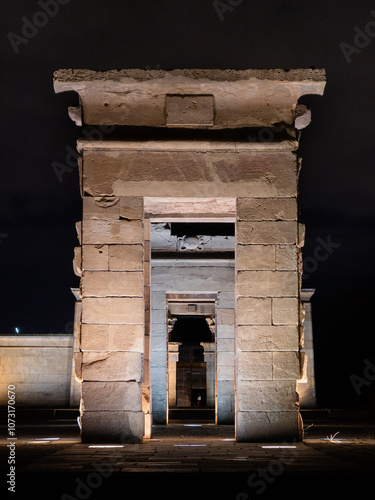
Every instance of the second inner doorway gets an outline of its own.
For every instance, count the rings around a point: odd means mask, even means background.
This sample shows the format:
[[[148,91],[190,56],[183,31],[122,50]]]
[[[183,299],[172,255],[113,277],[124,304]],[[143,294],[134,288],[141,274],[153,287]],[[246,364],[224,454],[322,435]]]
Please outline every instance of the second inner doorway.
[[[215,401],[216,397],[215,376],[216,371],[215,314],[215,301],[209,302],[168,302],[168,321],[169,325],[168,340],[168,422],[199,421],[205,423],[215,423]]]

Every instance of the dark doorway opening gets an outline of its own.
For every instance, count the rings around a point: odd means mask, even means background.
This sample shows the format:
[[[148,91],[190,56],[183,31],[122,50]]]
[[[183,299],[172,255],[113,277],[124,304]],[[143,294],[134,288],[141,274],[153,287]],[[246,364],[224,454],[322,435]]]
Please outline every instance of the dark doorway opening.
[[[174,345],[178,345],[178,354],[175,365],[175,379],[170,378],[169,384],[175,384],[175,387],[169,387],[169,391],[176,395],[169,407],[169,421],[201,421],[205,423],[215,423],[215,394],[206,389],[214,383],[215,371],[209,361],[209,370],[205,358],[205,350],[209,351],[207,347],[214,345],[214,336],[204,316],[182,316],[175,317],[175,322],[169,336],[169,342]]]

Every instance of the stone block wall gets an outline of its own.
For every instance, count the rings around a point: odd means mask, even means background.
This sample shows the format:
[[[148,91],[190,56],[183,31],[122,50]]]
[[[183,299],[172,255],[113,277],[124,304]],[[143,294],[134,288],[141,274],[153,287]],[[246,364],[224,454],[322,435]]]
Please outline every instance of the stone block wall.
[[[79,341],[81,362],[77,361],[78,376],[82,384],[81,417],[83,441],[142,440],[144,432],[144,415],[142,407],[142,383],[144,379],[144,319],[145,315],[143,198],[134,197],[93,197],[83,196],[82,234],[80,235],[82,260],[80,265],[81,277],[82,315]]]
[[[236,399],[237,403],[236,426],[237,440],[256,441],[287,439],[293,439],[299,435],[300,422],[298,411],[298,395],[296,391],[296,382],[300,377],[299,349],[300,345],[300,302],[299,297],[300,275],[298,264],[300,251],[299,247],[296,196],[273,198],[237,198],[237,245],[236,292],[237,296],[236,363]],[[293,183],[289,182],[290,196],[293,191]]]
[[[74,382],[71,388],[72,374],[73,344],[73,337],[65,335],[34,335],[32,336],[0,336],[0,406],[7,406],[8,402],[7,391],[9,385],[15,385],[16,405],[26,407],[69,407],[71,402],[71,392],[76,389],[78,383]]]

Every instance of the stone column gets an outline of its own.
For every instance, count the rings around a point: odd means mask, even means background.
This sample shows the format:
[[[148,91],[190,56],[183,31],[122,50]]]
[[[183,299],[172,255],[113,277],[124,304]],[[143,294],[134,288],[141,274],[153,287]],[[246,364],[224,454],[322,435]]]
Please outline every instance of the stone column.
[[[81,327],[81,315],[82,303],[79,289],[73,288],[71,290],[76,299],[74,315],[73,336],[73,346],[72,369],[70,392],[70,406],[75,407],[79,406],[81,394],[81,380],[76,377],[75,359],[78,354],[78,363],[81,364],[80,347],[80,342],[79,342]],[[81,276],[81,247],[77,247],[75,254],[74,265],[75,263],[75,271],[77,275]],[[81,367],[79,365],[79,371],[81,371]],[[76,267],[77,263],[79,267]]]
[[[301,299],[304,310],[304,320],[301,327],[303,330],[303,344],[301,350],[301,355],[303,362],[303,370],[301,378],[298,382],[297,386],[297,390],[299,394],[301,408],[316,408],[317,404],[316,395],[315,378],[314,357],[313,333],[311,303],[310,300],[315,292],[315,289],[301,289]]]
[[[206,401],[206,405],[211,407],[215,407],[216,383],[216,361],[215,363],[216,354],[215,343],[214,342],[210,343],[201,343],[204,348],[204,360],[206,364]]]
[[[83,442],[140,442],[144,434],[144,415],[142,408],[143,358],[144,350],[144,254],[143,199],[139,197],[99,197],[83,196],[82,246],[82,271],[81,284],[82,306],[81,346],[82,356],[81,436]]]
[[[149,219],[144,219],[144,302],[145,308],[144,329],[144,378],[142,386],[142,407],[145,417],[145,423],[144,438],[152,438],[152,409],[151,386],[150,361],[151,357],[151,342],[150,338],[151,332],[151,288],[150,284],[151,266],[151,227]]]
[[[296,381],[299,377],[299,292],[297,236],[298,232],[296,198],[238,198],[237,203],[236,232],[236,328],[235,339],[236,361],[236,437],[238,441],[277,441],[300,439],[300,421],[297,404]]]
[[[177,372],[177,363],[179,359],[179,343],[175,342],[168,342],[167,364],[168,370],[168,382],[167,386],[168,402],[167,407],[173,407],[177,406],[176,380]]]

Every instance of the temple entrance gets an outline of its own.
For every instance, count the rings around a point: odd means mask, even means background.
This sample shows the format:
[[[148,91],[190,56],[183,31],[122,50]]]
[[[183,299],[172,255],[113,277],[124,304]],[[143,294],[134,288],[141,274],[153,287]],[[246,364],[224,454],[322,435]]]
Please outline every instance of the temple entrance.
[[[168,423],[181,423],[185,421],[194,421],[204,423],[215,423],[215,408],[216,392],[215,381],[216,365],[215,360],[216,356],[215,337],[215,302],[185,302],[169,301],[168,306],[168,370],[167,377],[168,399]]]

